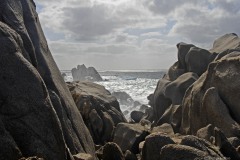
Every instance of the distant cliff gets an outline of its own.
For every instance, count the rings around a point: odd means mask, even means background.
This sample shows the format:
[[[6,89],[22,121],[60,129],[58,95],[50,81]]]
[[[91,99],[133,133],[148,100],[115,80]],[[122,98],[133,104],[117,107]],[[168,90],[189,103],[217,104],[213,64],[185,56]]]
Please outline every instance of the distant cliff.
[[[75,81],[101,81],[103,80],[99,74],[94,67],[90,67],[86,68],[87,67],[83,64],[84,65],[78,65],[77,68],[74,68],[71,70],[74,82]]]

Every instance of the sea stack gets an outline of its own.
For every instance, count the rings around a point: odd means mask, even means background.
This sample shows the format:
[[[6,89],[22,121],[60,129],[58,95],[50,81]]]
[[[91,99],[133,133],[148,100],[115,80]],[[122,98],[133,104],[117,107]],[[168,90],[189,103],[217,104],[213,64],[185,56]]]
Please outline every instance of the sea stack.
[[[101,81],[103,80],[99,73],[97,71],[94,67],[89,67],[87,68],[83,63],[82,65],[78,65],[77,68],[74,68],[71,70],[74,82],[75,81],[92,81],[90,82],[97,81]]]

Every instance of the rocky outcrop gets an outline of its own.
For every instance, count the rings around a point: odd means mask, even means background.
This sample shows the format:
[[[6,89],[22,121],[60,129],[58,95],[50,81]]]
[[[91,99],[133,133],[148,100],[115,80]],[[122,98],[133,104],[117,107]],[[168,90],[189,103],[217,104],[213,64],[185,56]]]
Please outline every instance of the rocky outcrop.
[[[165,133],[169,131],[172,139],[177,144],[169,144],[162,147],[161,150],[159,159],[200,159],[204,158],[213,159],[223,159],[226,157],[232,159],[240,159],[237,151],[239,150],[240,126],[239,93],[240,87],[238,80],[240,77],[239,71],[240,67],[239,63],[240,59],[240,38],[235,34],[226,34],[215,41],[212,49],[208,50],[202,49],[190,44],[180,43],[177,45],[178,51],[178,62],[174,63],[165,76],[159,81],[153,96],[149,96],[150,103],[154,111],[154,127],[152,131],[154,133],[158,131]],[[180,137],[176,142],[176,132],[185,135],[191,135]],[[148,155],[159,156],[156,151],[155,155],[153,153]],[[165,127],[159,126],[167,124]],[[173,129],[174,133],[172,133],[171,128]],[[199,138],[192,135],[197,135]]]
[[[181,129],[182,133],[187,134],[196,134],[197,130],[209,124],[211,124],[221,129],[227,137],[235,136],[240,137],[239,114],[240,114],[239,105],[238,91],[240,86],[236,81],[240,75],[237,71],[239,70],[239,64],[240,56],[235,57],[228,58],[224,58],[224,57],[217,61],[212,62],[209,66],[208,71],[202,76],[200,78],[194,85],[189,88],[185,95],[185,98],[183,102],[183,113],[188,113],[188,116],[183,114],[182,124]]]
[[[111,140],[112,140],[112,136],[114,129],[118,123],[123,122],[127,122],[121,111],[117,99],[107,90],[103,86],[90,82],[73,82],[68,84],[69,89],[78,108],[82,116],[85,123],[90,131],[91,134],[96,145],[97,144],[103,144]]]
[[[97,81],[101,81],[103,80],[100,75],[96,70],[94,67],[90,67],[86,68],[87,67],[83,64],[84,65],[78,65],[77,68],[74,68],[71,70],[74,82],[75,81],[92,81],[90,82]]]
[[[0,110],[0,120],[3,125],[0,125],[2,132],[6,138],[0,144],[0,149],[5,147],[1,145],[9,144],[8,156],[13,159],[23,156],[28,157],[36,156],[47,159],[66,159],[74,154],[81,153],[88,153],[94,156],[94,146],[93,141],[72,98],[70,93],[52,56],[41,28],[36,11],[36,7],[33,1],[29,1],[21,0],[17,1],[11,0],[2,0],[0,3],[0,49],[0,64],[1,68],[0,73],[0,99],[1,103]],[[4,159],[9,159],[9,157],[0,157]],[[1,150],[0,156],[4,150]]]
[[[151,103],[154,110],[155,118],[155,125],[160,125],[164,123],[168,123],[171,124],[175,132],[179,132],[183,134],[191,134],[196,135],[198,130],[210,124],[214,127],[220,128],[227,137],[240,137],[239,126],[239,102],[237,94],[240,86],[236,81],[239,77],[237,70],[240,69],[238,64],[240,55],[239,45],[240,40],[236,34],[228,34],[221,37],[214,42],[213,48],[209,51],[202,49],[190,44],[180,43],[177,45],[178,49],[178,61],[169,70],[167,74],[158,83]],[[202,135],[209,140],[212,135]]]

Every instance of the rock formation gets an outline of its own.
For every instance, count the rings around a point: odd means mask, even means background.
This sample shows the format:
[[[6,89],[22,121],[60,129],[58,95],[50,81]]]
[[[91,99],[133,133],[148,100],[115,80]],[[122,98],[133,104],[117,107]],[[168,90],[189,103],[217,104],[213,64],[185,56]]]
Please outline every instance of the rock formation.
[[[74,82],[75,81],[92,81],[90,82],[97,81],[101,81],[103,80],[100,75],[96,70],[94,67],[90,67],[86,68],[87,67],[83,64],[84,65],[78,65],[77,68],[74,68],[71,70]]]
[[[167,74],[159,81],[151,103],[155,114],[155,124],[160,125],[167,122],[173,126],[174,131],[186,134],[191,134],[196,135],[198,130],[210,124],[221,129],[227,137],[237,136],[240,137],[239,122],[239,105],[237,92],[240,86],[236,81],[239,75],[237,71],[238,69],[239,54],[239,44],[240,40],[236,34],[228,34],[221,37],[214,42],[213,48],[208,51],[204,49],[202,49],[190,44],[180,43],[177,45],[178,51],[178,61],[169,70]]]
[[[70,90],[76,104],[83,118],[85,123],[90,131],[91,134],[96,145],[97,144],[103,144],[112,140],[113,132],[118,123],[123,122],[127,122],[121,111],[117,99],[108,91],[102,86],[91,82],[73,82],[68,84],[69,90]]]
[[[181,43],[177,44],[178,52],[178,61],[171,66],[165,76],[159,81],[154,94],[148,97],[152,108],[145,108],[145,112],[132,112],[132,118],[136,120],[134,124],[127,123],[121,111],[117,100],[102,86],[88,82],[73,82],[66,85],[61,74],[54,61],[41,28],[36,11],[36,7],[33,1],[19,0],[1,0],[0,5],[0,116],[0,159],[39,159],[54,160],[85,159],[92,160],[99,159],[140,159],[144,160],[187,159],[240,159],[240,108],[239,103],[240,91],[240,72],[240,38],[235,34],[226,34],[215,41],[212,49],[208,50],[199,48],[191,44]],[[91,80],[100,80],[99,76],[94,68],[91,68],[87,76],[83,70],[84,80],[89,75]],[[98,159],[95,155],[95,146],[97,150]],[[85,65],[77,67],[82,68],[86,69]],[[103,146],[94,145],[94,142]]]
[[[29,1],[21,0],[17,1],[11,0],[2,0],[0,3],[0,64],[1,68],[0,73],[0,88],[1,86],[0,97],[1,104],[0,111],[0,124],[1,135],[6,138],[0,138],[0,154],[2,159],[18,159],[22,157],[28,157],[37,156],[41,158],[63,160],[71,158],[73,154],[84,153],[88,153],[94,156],[94,143],[88,131],[66,85],[56,64],[49,50],[46,40],[42,31],[36,11],[36,7],[33,1]]]
[[[208,50],[199,48],[191,44],[181,43],[177,44],[178,52],[178,61],[171,66],[166,75],[159,81],[154,94],[148,97],[149,103],[153,108],[154,112],[154,127],[151,132],[166,133],[169,129],[158,125],[172,126],[174,133],[168,134],[176,144],[166,144],[158,148],[162,148],[158,151],[153,150],[148,137],[156,137],[155,135],[146,137],[142,153],[142,159],[199,159],[203,158],[214,159],[218,158],[223,159],[226,157],[233,159],[240,159],[239,154],[236,150],[240,149],[238,144],[240,136],[240,123],[239,114],[240,116],[239,96],[240,84],[238,83],[240,66],[240,38],[235,34],[226,34],[215,41],[212,49]],[[179,133],[183,135],[196,135],[206,140],[191,136],[177,136]],[[160,140],[155,140],[154,145],[157,145]],[[178,140],[176,142],[176,135]]]

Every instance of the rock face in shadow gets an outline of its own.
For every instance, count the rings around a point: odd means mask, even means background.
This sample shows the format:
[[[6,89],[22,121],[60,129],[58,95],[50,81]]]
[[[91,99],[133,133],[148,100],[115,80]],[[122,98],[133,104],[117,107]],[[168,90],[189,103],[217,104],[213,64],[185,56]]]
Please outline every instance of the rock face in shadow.
[[[83,118],[85,123],[90,131],[91,134],[94,140],[95,144],[103,144],[108,141],[112,140],[112,136],[114,129],[118,123],[122,122],[126,122],[126,120],[122,113],[120,109],[119,104],[116,98],[110,94],[110,92],[100,85],[90,82],[73,82],[68,84],[69,90],[70,90],[76,104]]]
[[[21,0],[17,1],[11,0],[2,0],[0,3],[0,21],[4,23],[0,23],[0,45],[1,49],[0,54],[1,68],[0,72],[1,90],[0,96],[1,102],[0,117],[6,131],[11,138],[15,143],[11,143],[19,148],[23,156],[28,157],[37,155],[46,159],[67,159],[67,155],[71,157],[71,154],[76,154],[82,152],[94,155],[94,146],[93,141],[72,98],[70,93],[50,52],[42,30],[39,21],[36,11],[36,7],[33,1],[29,1]],[[65,152],[69,149],[71,153]],[[16,155],[22,155],[16,152]]]
[[[94,67],[90,67],[86,68],[87,67],[83,64],[84,65],[78,65],[77,68],[73,68],[71,71],[73,78],[74,81],[92,81],[90,82],[97,81],[101,81],[103,80],[99,74]]]

